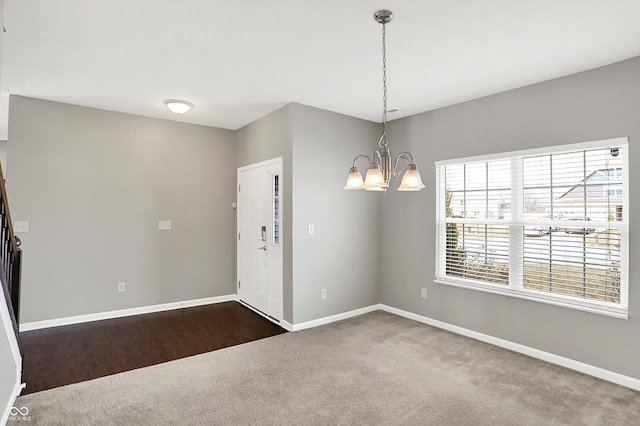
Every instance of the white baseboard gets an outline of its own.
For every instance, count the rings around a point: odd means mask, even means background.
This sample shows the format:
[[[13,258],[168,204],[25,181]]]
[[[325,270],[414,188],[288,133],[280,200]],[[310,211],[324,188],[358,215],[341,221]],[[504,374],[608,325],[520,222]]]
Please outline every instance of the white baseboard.
[[[315,327],[331,323],[337,321],[353,317],[375,311],[380,310],[382,305],[377,304],[366,307],[342,313],[330,316],[293,325],[289,324],[291,331],[296,331]]]
[[[16,405],[14,405],[17,398],[25,387],[25,385],[18,382],[15,387],[6,407],[5,408],[0,419],[0,424],[8,424],[9,419],[12,414],[12,408]],[[22,376],[21,375],[21,366],[18,372],[18,377]],[[15,407],[21,410],[25,407]]]
[[[416,314],[406,311],[385,305],[380,305],[381,310],[455,333],[516,352],[586,374],[617,384],[636,390],[640,391],[640,380],[635,378],[554,354],[485,334]]]
[[[22,358],[10,315],[4,291],[0,287],[0,319],[2,323],[0,326],[0,335],[5,333],[6,341],[9,347],[10,356],[0,359],[0,368],[2,380],[0,380],[2,399],[0,402],[0,424],[6,424],[11,413],[11,410],[16,399],[20,394],[24,386],[21,384],[22,372]],[[10,377],[9,371],[15,370],[15,376]],[[2,348],[3,352],[7,349]]]
[[[292,324],[287,321],[283,319],[280,323],[280,326],[286,330],[290,332],[295,330],[294,329],[293,324]]]
[[[289,332],[302,330],[328,324],[337,321],[379,310],[381,305],[373,305],[343,313],[330,316],[297,324],[292,324],[285,320],[276,320],[266,315],[262,312],[254,308],[241,300],[238,302],[265,318],[280,326]]]
[[[20,324],[20,332],[40,329],[59,326],[75,324],[101,320],[158,312],[176,309],[185,308],[238,300],[236,294],[190,300],[132,308],[90,314],[47,320],[24,323]]]

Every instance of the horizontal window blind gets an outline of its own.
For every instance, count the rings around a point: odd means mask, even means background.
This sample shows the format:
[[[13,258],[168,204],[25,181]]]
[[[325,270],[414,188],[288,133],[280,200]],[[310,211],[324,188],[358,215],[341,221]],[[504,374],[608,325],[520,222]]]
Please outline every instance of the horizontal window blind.
[[[554,300],[618,313],[626,312],[628,296],[627,274],[628,228],[628,199],[627,142],[626,137],[604,141],[503,154],[478,159],[470,158],[436,163],[438,183],[438,213],[437,280],[480,288],[503,289],[509,294],[519,294],[545,301]]]

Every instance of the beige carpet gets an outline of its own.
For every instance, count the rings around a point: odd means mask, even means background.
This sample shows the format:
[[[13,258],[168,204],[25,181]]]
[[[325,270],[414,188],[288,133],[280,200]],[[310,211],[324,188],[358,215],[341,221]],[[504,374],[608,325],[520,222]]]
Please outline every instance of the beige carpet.
[[[197,356],[20,397],[14,406],[28,408],[31,425],[303,425],[550,425],[571,424],[602,425],[640,425],[640,393],[604,381],[383,312],[379,311],[317,328],[285,334]],[[10,420],[9,425],[25,424]]]

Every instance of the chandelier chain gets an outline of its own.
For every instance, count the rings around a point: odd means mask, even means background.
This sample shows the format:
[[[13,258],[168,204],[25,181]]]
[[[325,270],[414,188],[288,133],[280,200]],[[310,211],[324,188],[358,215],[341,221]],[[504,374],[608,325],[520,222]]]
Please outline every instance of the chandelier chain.
[[[387,147],[388,144],[386,135],[387,131],[387,97],[386,74],[386,26],[384,20],[382,23],[382,51],[383,61],[382,59],[383,67],[383,134],[379,142],[379,147],[382,148]]]

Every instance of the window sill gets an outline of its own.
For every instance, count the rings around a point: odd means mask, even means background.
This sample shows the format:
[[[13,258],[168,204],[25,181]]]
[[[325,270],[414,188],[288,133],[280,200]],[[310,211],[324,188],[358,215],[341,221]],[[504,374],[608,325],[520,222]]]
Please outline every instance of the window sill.
[[[586,302],[568,297],[553,295],[542,294],[527,290],[517,290],[499,285],[483,284],[468,280],[463,279],[441,278],[437,278],[433,281],[440,284],[506,296],[568,308],[612,317],[627,320],[628,318],[628,309],[624,307],[613,306],[604,302]]]

